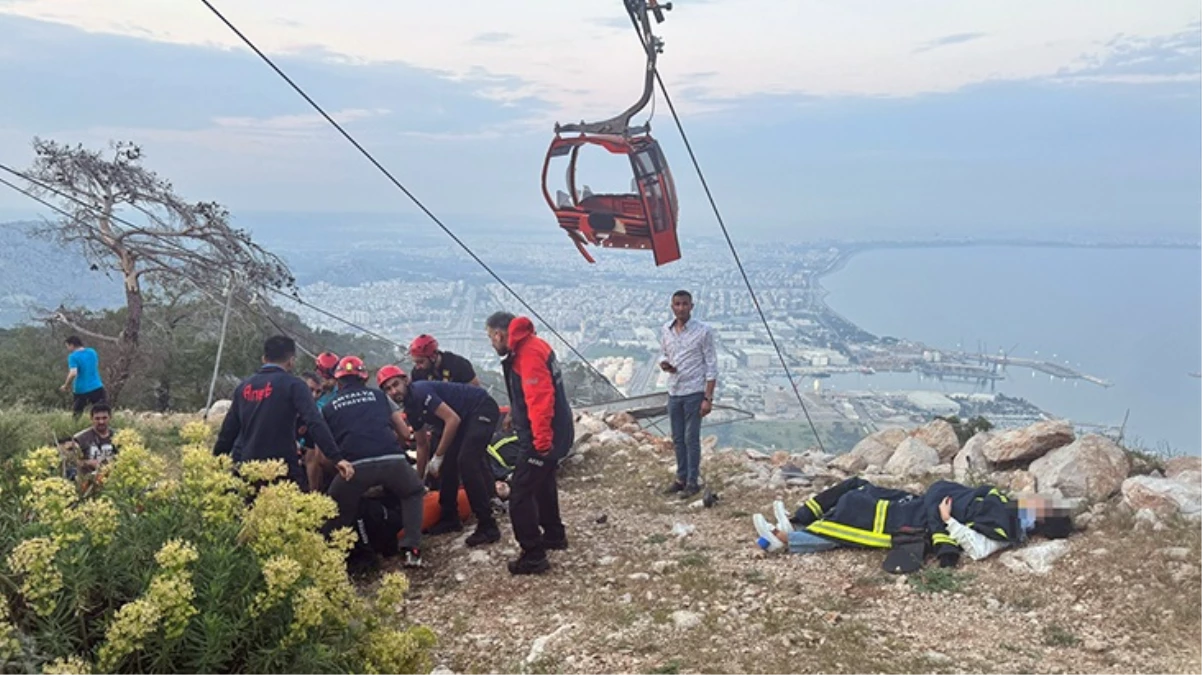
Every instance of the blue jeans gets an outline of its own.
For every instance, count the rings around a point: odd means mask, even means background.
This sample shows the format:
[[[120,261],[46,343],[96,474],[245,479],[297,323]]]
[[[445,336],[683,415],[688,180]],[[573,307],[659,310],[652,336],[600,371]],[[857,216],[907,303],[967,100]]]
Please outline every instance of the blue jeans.
[[[701,455],[700,429],[701,417],[700,408],[704,398],[704,392],[679,396],[669,396],[667,409],[669,415],[677,463],[676,479],[680,483],[691,485],[698,485]]]
[[[789,553],[800,554],[815,553],[834,549],[841,547],[838,543],[810,533],[803,530],[796,530],[788,535]]]

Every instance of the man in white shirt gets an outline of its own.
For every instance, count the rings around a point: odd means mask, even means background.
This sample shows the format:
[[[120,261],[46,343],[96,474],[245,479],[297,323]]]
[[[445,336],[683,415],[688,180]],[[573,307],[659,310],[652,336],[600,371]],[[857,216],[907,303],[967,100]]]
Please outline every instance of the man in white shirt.
[[[693,302],[691,294],[683,289],[673,294],[671,303],[674,319],[663,326],[660,335],[661,349],[660,368],[670,374],[668,379],[669,391],[668,409],[677,462],[675,481],[667,489],[667,494],[679,493],[683,499],[699,493],[700,453],[700,420],[711,412],[718,371],[714,333],[709,326],[691,317]]]

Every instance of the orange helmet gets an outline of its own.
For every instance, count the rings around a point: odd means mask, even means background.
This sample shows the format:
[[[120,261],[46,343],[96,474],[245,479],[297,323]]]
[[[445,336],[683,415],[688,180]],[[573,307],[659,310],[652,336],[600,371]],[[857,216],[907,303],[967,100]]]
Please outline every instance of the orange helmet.
[[[382,388],[385,382],[395,377],[407,377],[406,372],[401,368],[395,365],[390,364],[382,367],[377,371],[376,378],[377,385]]]
[[[433,358],[438,350],[438,342],[433,336],[426,334],[422,334],[414,339],[409,348],[410,355],[415,358]]]
[[[367,376],[367,370],[363,362],[359,357],[353,356],[345,356],[338,362],[336,371],[334,374],[334,378],[355,377],[366,380]]]
[[[316,371],[325,377],[332,377],[340,362],[339,356],[331,352],[323,352],[316,357],[315,361]]]

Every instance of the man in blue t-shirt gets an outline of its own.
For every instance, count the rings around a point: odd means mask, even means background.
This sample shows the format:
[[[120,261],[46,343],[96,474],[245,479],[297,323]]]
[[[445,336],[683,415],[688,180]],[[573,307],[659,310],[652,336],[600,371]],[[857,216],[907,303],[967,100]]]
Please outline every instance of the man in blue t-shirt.
[[[500,540],[501,535],[491,508],[491,479],[486,473],[485,454],[499,419],[499,407],[483,387],[464,384],[436,381],[411,382],[403,372],[396,368],[398,374],[381,383],[381,387],[392,399],[403,407],[408,424],[417,434],[419,475],[427,471],[440,477],[440,521],[427,532],[432,536],[462,530],[457,504],[460,479],[477,522],[477,529],[464,541],[468,547],[492,543]],[[441,430],[437,448],[430,449],[431,430],[436,428]]]
[[[78,419],[87,406],[105,401],[107,397],[99,371],[99,361],[97,353],[93,348],[85,347],[78,336],[73,335],[66,338],[65,343],[70,351],[68,358],[68,372],[66,380],[59,390],[66,392],[70,386],[73,394],[73,419]]]

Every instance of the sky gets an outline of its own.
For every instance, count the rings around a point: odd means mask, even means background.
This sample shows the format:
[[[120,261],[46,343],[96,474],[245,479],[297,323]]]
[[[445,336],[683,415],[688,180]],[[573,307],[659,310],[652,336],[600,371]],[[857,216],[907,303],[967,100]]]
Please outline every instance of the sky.
[[[1002,4],[938,0],[842,1],[678,0],[656,32],[665,41],[659,67],[729,226],[749,238],[990,236],[1105,238],[1155,236],[1198,239],[1202,197],[1202,25],[1197,1],[1013,0]],[[455,228],[556,227],[539,189],[542,163],[555,123],[610,117],[638,97],[643,57],[620,0],[425,3],[376,0],[258,0],[254,3],[212,2],[255,41],[431,209]],[[419,211],[198,2],[144,0],[0,0],[0,163],[26,167],[34,135],[98,147],[115,138],[141,143],[147,165],[169,177],[184,196],[228,204],[240,224],[304,214],[305,228],[322,228],[321,220],[382,213],[420,223]],[[661,97],[647,112],[673,168],[681,198],[681,236],[719,234],[714,218]],[[579,170],[599,190],[628,183],[622,159],[601,154]],[[0,218],[27,216],[32,208],[22,196],[0,189]]]

